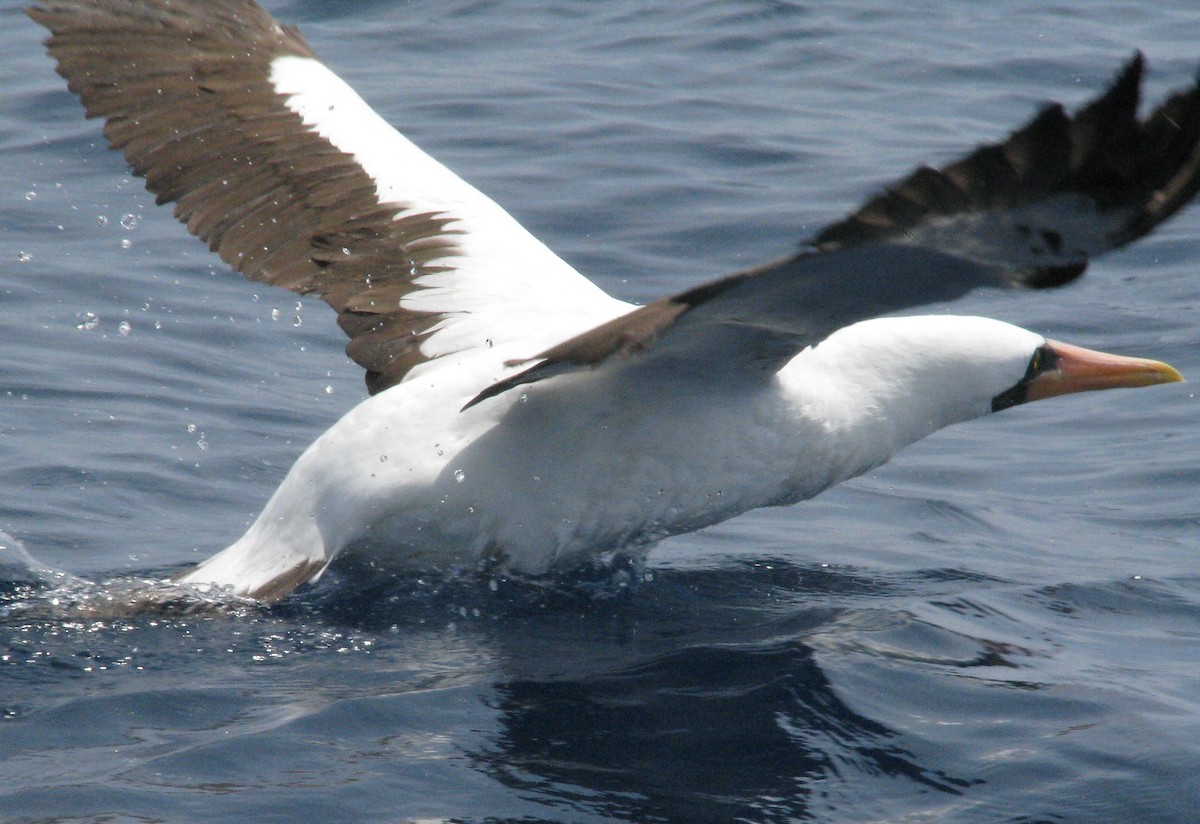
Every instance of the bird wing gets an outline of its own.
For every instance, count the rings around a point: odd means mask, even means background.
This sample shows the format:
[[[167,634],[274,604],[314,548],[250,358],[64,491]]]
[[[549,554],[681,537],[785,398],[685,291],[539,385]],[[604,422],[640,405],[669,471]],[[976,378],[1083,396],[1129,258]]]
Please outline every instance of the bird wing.
[[[981,147],[941,169],[922,166],[846,218],[823,229],[808,246],[792,257],[722,278],[647,305],[529,357],[530,366],[484,389],[468,406],[513,387],[564,373],[606,365],[634,363],[643,370],[684,368],[703,375],[742,373],[773,374],[798,352],[851,322],[930,303],[955,299],[978,287],[1045,287],[1061,285],[1081,275],[1090,259],[1141,237],[1181,208],[1200,188],[1200,82],[1166,100],[1143,121],[1137,115],[1144,61],[1137,53],[1106,91],[1071,116],[1059,104],[1050,105],[1002,142]]]
[[[337,311],[339,324],[350,338],[347,354],[367,370],[367,386],[373,394],[399,382],[413,369],[442,356],[526,338],[531,328],[563,328],[558,339],[633,308],[606,295],[533,237],[504,210],[396,132],[317,58],[297,29],[281,25],[251,0],[48,0],[28,10],[33,19],[52,32],[46,43],[70,89],[82,99],[89,117],[105,118],[104,134],[162,203],[175,202],[175,215],[235,269],[254,280],[320,296]]]

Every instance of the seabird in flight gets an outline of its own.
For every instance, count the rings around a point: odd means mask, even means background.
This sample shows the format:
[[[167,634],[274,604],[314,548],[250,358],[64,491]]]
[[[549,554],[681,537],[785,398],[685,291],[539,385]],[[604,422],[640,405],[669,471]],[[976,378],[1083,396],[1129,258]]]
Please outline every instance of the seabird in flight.
[[[985,317],[891,315],[986,287],[1050,287],[1072,281],[1092,258],[1138,239],[1180,209],[1200,188],[1200,88],[1195,85],[1172,96],[1143,120],[1136,114],[1144,60],[1135,55],[1105,92],[1071,115],[1052,104],[1001,143],[983,146],[942,168],[921,167],[818,235],[791,257],[732,274],[640,307],[610,297],[529,234],[508,213],[392,129],[319,59],[295,27],[281,25],[251,0],[45,0],[28,13],[52,32],[46,43],[64,78],[150,190],[234,269],[255,280],[319,296],[336,311],[350,357],[365,369],[369,395],[305,450],[245,536],[179,578],[269,602],[316,578],[345,549],[387,568],[447,569],[482,564],[533,575],[713,524],[757,507],[793,503],[880,465],[903,447],[945,426],[1030,401],[1080,391],[1179,381],[1178,372],[1159,362],[1091,352]]]

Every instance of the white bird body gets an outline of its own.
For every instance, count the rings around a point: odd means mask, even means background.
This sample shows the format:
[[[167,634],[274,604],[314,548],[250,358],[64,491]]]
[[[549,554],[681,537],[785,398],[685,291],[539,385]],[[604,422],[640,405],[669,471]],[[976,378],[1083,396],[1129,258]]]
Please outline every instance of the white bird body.
[[[245,536],[179,579],[271,601],[314,579],[346,548],[388,569],[490,566],[537,574],[612,551],[637,551],[664,537],[701,528],[757,507],[793,503],[870,469],[938,428],[1031,400],[1079,391],[1175,381],[1180,375],[1165,364],[1080,350],[998,321],[948,316],[885,317],[989,287],[1050,287],[1078,278],[1092,258],[1136,240],[1181,208],[1200,190],[1200,83],[1171,97],[1142,121],[1137,114],[1143,60],[1135,56],[1105,92],[1073,115],[1053,104],[1003,142],[985,146],[940,169],[924,166],[818,234],[801,252],[638,307],[610,297],[539,242],[504,210],[395,131],[322,62],[295,29],[281,25],[251,0],[44,0],[29,13],[52,32],[47,44],[69,84],[151,190],[233,267],[254,280],[321,296],[337,313],[350,357],[365,368],[370,397],[350,411],[305,451]]]
[[[766,381],[739,379],[739,373],[706,377],[688,374],[668,381],[641,374],[634,364],[561,378],[506,393],[460,412],[487,375],[502,367],[503,353],[482,352],[376,394],[353,409],[306,450],[245,536],[183,579],[260,590],[302,561],[321,569],[349,545],[386,569],[454,569],[482,564],[533,575],[580,563],[599,552],[641,549],[663,538],[709,526],[751,509],[800,501],[886,462],[901,448],[950,424],[987,414],[993,397],[1021,376],[1043,337],[998,321],[976,317],[930,316],[871,320],[852,325],[798,355]]]

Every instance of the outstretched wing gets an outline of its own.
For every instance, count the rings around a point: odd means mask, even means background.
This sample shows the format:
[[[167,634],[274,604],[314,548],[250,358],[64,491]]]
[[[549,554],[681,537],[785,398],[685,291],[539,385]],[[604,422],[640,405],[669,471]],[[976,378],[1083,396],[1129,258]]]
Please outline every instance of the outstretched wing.
[[[1141,237],[1181,208],[1200,189],[1200,83],[1169,98],[1142,122],[1137,113],[1144,58],[1138,53],[1105,93],[1071,116],[1053,104],[1002,143],[985,146],[940,170],[923,166],[843,220],[824,228],[808,247],[793,257],[714,281],[645,306],[530,357],[536,364],[483,390],[468,406],[515,386],[567,372],[635,358],[650,368],[690,364],[707,372],[757,369],[770,375],[798,352],[844,325],[874,316],[955,298],[981,286],[1051,287],[1080,276],[1090,259]]]
[[[319,60],[296,29],[278,23],[251,0],[47,0],[28,13],[52,32],[46,43],[68,85],[82,100],[89,116],[105,118],[105,135],[162,203],[175,202],[175,215],[234,268],[252,279],[320,296],[338,312],[338,322],[350,338],[347,353],[367,370],[367,384],[373,394],[402,380],[409,370],[438,357],[528,336],[530,328],[563,328],[562,337],[633,308],[607,296],[524,230],[509,214],[397,133]]]

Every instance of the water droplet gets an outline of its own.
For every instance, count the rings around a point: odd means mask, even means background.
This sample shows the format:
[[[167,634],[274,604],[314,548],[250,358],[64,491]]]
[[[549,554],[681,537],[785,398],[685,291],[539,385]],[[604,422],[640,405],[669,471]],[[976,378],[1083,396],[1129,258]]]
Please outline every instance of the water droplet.
[[[522,392],[519,396],[518,400],[522,403],[526,403],[528,399],[528,395],[526,392]]]
[[[280,317],[280,310],[277,308],[273,308],[270,313],[271,319],[277,321]]]
[[[347,247],[342,247],[341,251],[343,255],[348,256],[351,254],[351,250]]]
[[[490,348],[489,349],[493,347],[493,341],[490,339],[485,339],[485,344],[486,348]]]
[[[129,231],[131,231],[137,228],[139,221],[138,215],[130,214],[126,214],[121,217],[119,222],[121,227]]]
[[[118,331],[120,335],[124,337],[129,335],[131,331],[131,324],[127,321],[122,321],[118,327]]]
[[[494,577],[489,580],[488,586],[490,591],[494,592],[498,591],[499,587],[499,583]]]
[[[380,456],[380,462],[387,462],[388,460],[388,455],[384,454]]]
[[[132,240],[126,238],[121,240],[120,244],[122,249],[128,249],[132,248],[133,244]]]
[[[80,316],[80,323],[76,325],[78,330],[90,331],[96,328],[100,324],[100,319],[94,312],[85,312]]]
[[[25,200],[30,201],[37,199],[37,193],[33,191],[25,192]]]
[[[197,428],[195,424],[188,424],[186,428],[188,433],[193,433],[195,432]]]
[[[456,483],[461,483],[465,481],[465,473],[460,469],[456,469],[453,474],[454,479]]]
[[[154,328],[159,331],[162,327],[162,322],[156,320],[154,324]]]
[[[331,395],[333,392],[333,387],[330,385],[326,385],[324,389],[324,390],[327,395]]]
[[[293,317],[293,327],[299,327],[302,323],[302,319],[298,316]]]
[[[32,254],[26,251],[19,251],[17,258],[18,262],[25,263],[31,261],[33,257]]]
[[[103,227],[107,225],[109,221],[108,217],[102,214],[96,216],[96,222],[97,226]]]

